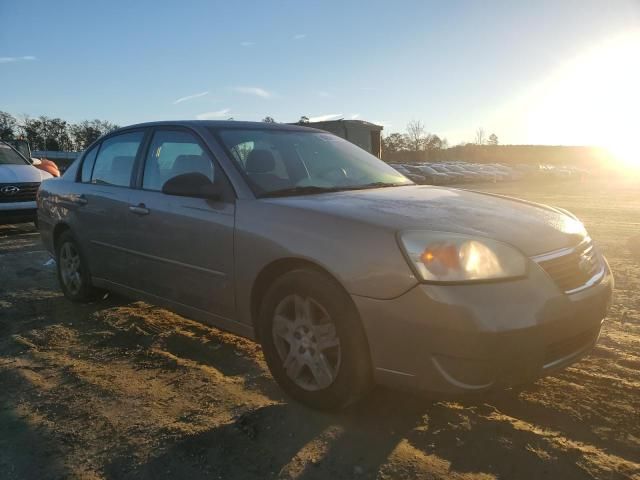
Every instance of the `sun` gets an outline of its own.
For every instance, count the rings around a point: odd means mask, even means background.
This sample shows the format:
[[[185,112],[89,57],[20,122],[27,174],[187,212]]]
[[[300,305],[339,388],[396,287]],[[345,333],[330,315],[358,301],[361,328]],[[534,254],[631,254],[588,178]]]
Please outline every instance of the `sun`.
[[[611,153],[611,161],[623,167],[640,171],[640,147],[636,139],[640,137],[639,117],[640,113],[640,29],[614,36],[589,48],[577,57],[567,60],[550,75],[539,82],[511,105],[510,112],[520,117],[519,128],[523,131],[525,141],[534,144],[569,145],[587,145],[603,147]]]

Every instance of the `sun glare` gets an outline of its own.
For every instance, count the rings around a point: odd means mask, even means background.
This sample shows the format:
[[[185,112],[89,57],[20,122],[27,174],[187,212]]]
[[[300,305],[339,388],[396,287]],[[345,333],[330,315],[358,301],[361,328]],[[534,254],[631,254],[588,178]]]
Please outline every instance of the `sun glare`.
[[[633,31],[610,38],[564,64],[551,75],[509,106],[502,120],[520,118],[519,128],[524,132],[523,143],[565,145],[589,145],[603,147],[610,152],[612,161],[623,167],[640,171],[640,149],[637,144],[638,132],[638,116],[640,112],[640,31]]]

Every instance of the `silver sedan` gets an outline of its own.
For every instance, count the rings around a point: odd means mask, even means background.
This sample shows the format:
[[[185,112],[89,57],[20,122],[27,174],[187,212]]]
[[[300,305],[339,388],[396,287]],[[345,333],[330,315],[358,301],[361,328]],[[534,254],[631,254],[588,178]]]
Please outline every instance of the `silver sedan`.
[[[532,380],[575,362],[595,345],[611,297],[612,277],[607,263],[576,216],[556,208],[483,193],[414,184],[397,171],[356,146],[323,131],[294,126],[262,123],[193,121],[140,124],[120,129],[96,141],[59,179],[45,180],[38,194],[39,227],[46,247],[55,256],[62,290],[71,301],[89,301],[103,288],[161,305],[179,313],[259,341],[274,378],[290,396],[316,408],[339,409],[359,399],[375,384],[416,390],[455,393],[498,388]]]

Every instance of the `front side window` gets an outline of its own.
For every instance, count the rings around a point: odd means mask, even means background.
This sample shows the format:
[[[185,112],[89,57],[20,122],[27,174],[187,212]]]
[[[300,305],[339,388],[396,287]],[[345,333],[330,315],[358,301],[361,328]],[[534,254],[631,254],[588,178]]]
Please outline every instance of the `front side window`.
[[[161,130],[154,134],[147,156],[144,169],[142,188],[148,190],[161,191],[165,182],[175,176],[187,173],[200,173],[206,176],[209,180],[214,181],[214,167],[212,159],[202,148],[193,134],[183,131],[165,131]]]
[[[237,129],[220,129],[217,133],[239,169],[244,173],[254,193],[259,196],[276,196],[280,193],[291,194],[328,190],[347,190],[385,186],[408,185],[412,182],[388,165],[364,150],[332,134],[312,131],[260,129],[245,130]]]
[[[91,177],[91,183],[106,185],[123,186],[129,186],[134,163],[144,135],[144,132],[132,132],[111,137],[102,142],[98,156],[97,156]]]

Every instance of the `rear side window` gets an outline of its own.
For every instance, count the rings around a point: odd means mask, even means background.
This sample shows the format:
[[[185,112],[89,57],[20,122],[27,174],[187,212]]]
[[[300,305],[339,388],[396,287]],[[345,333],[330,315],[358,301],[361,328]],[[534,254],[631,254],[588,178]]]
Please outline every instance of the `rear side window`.
[[[144,135],[144,132],[133,132],[115,136],[103,141],[98,155],[96,159],[91,178],[91,183],[104,185],[125,186],[129,186],[134,163]]]
[[[144,170],[142,188],[148,190],[161,191],[163,186],[166,181],[178,175],[188,173],[200,173],[206,176],[209,180],[214,181],[214,167],[212,159],[202,148],[193,134],[183,131],[168,131],[162,130],[155,133],[148,151]]]
[[[96,157],[98,151],[99,145],[95,145],[90,151],[85,154],[82,165],[81,174],[81,182],[85,183],[90,182],[91,178],[91,172],[92,172]]]

